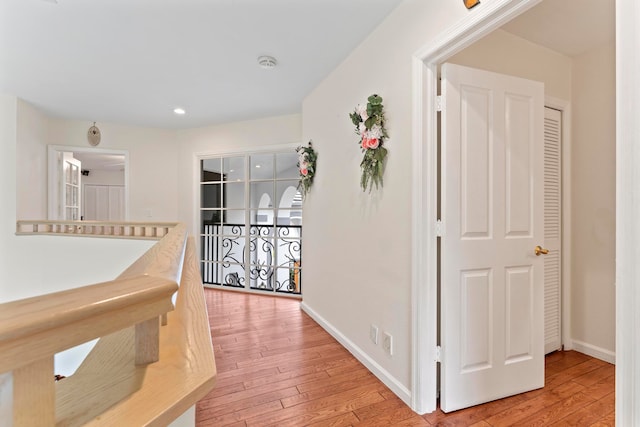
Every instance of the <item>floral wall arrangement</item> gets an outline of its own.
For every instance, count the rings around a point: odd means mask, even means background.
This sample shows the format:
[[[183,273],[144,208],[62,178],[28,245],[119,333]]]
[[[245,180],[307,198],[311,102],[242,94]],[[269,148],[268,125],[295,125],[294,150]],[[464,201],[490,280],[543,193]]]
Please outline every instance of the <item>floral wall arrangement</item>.
[[[371,192],[374,185],[377,188],[383,185],[384,162],[387,155],[387,150],[383,145],[385,140],[388,136],[384,124],[384,115],[382,99],[379,95],[374,94],[369,97],[366,107],[359,104],[353,113],[349,114],[351,119],[356,128],[356,132],[360,137],[359,144],[364,154],[363,159],[360,165],[362,173],[360,182],[362,190]]]
[[[305,198],[312,185],[316,170],[317,158],[317,154],[312,146],[312,141],[309,141],[308,146],[299,146],[296,150],[299,156],[298,160],[298,164],[300,179],[299,187],[302,191],[303,198],[304,196]]]

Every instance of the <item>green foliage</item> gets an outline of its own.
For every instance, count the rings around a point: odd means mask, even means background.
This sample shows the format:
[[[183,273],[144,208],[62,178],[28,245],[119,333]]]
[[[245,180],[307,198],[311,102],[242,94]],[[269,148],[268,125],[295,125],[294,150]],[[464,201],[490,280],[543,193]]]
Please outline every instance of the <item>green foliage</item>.
[[[365,125],[367,129],[368,130],[369,130],[375,125],[377,121],[377,117],[375,116],[371,116],[365,121]]]
[[[352,121],[352,123],[356,126],[356,130],[358,127],[360,122],[362,122],[362,120],[360,116],[357,112],[354,112],[349,115]]]
[[[371,192],[374,186],[378,189],[383,186],[383,176],[385,164],[385,160],[388,153],[387,149],[383,145],[384,141],[388,136],[384,124],[384,116],[382,99],[379,95],[375,94],[368,97],[368,102],[366,108],[366,116],[361,116],[358,109],[349,115],[353,124],[356,128],[356,132],[360,137],[359,144],[364,154],[362,161],[360,165],[362,173],[360,183],[362,190]],[[364,147],[363,140],[376,132],[376,131],[369,133],[376,125],[379,126],[378,135],[380,135],[377,148]],[[363,121],[366,129],[365,135],[360,133],[360,125]]]
[[[296,151],[299,155],[298,167],[300,176],[300,182],[298,187],[301,191],[305,199],[313,183],[317,165],[317,154],[312,145],[312,141],[309,141],[308,147],[302,146],[297,147]],[[302,164],[303,160],[306,165],[307,174],[305,176],[302,172]]]
[[[384,162],[388,151],[383,147],[378,147],[377,149],[371,150],[367,150],[360,165],[362,170],[361,181],[361,188],[365,191],[369,188],[370,193],[375,184],[376,189],[383,186],[383,180]]]

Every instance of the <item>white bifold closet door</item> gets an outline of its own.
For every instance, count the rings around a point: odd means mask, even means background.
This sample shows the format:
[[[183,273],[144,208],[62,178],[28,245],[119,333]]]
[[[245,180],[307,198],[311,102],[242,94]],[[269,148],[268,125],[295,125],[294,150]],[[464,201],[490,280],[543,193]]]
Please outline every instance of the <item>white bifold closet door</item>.
[[[116,185],[104,185],[84,184],[84,213],[83,220],[112,221],[124,221],[124,186]]]
[[[545,354],[561,349],[561,253],[561,207],[562,203],[561,182],[561,152],[562,112],[546,107],[544,122],[544,247],[550,251],[544,258],[545,338]]]

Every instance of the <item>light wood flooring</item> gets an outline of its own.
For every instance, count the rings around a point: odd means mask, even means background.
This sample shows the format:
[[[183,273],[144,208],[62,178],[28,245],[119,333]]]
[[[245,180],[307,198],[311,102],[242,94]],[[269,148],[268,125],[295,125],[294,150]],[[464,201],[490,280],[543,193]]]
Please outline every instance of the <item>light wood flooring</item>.
[[[614,366],[573,351],[553,353],[546,358],[546,388],[447,414],[438,411],[422,416],[415,414],[346,350],[301,310],[297,300],[205,289],[219,379],[214,390],[198,403],[196,413],[197,426],[279,426],[476,426],[614,426]]]

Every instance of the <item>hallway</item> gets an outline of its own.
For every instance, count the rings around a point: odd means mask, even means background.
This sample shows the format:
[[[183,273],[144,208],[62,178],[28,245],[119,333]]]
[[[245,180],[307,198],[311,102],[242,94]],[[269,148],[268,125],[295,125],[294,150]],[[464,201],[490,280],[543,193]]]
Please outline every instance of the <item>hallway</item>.
[[[220,426],[463,426],[553,425],[614,426],[614,366],[573,351],[553,353],[546,358],[546,388],[447,414],[438,411],[421,417],[412,411],[348,352],[300,309],[299,300],[205,289],[218,375],[218,381],[213,391],[198,403],[196,411],[196,424],[201,427]]]

